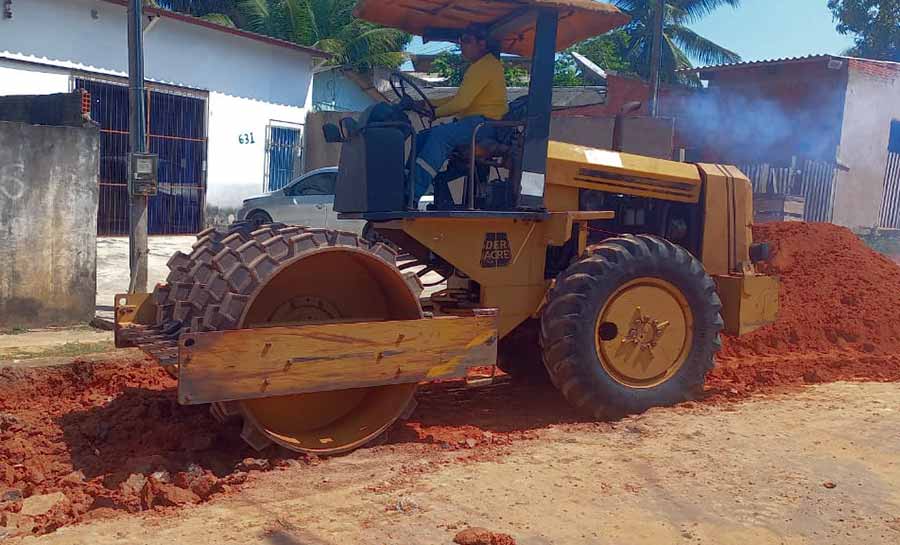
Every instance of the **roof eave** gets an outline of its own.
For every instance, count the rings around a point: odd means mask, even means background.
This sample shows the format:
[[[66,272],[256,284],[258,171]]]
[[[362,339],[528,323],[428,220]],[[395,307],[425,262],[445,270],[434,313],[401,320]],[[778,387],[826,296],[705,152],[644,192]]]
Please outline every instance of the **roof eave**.
[[[197,17],[156,7],[144,6],[142,11],[147,14],[180,21],[186,23],[226,33],[240,37],[308,54],[313,58],[324,59],[333,59],[333,54],[311,47],[302,45],[257,33],[225,26]],[[102,0],[109,3],[127,7],[127,0]]]
[[[677,70],[676,73],[689,74],[698,74],[701,79],[709,79],[718,73],[791,64],[804,64],[828,61],[835,59],[845,60],[847,57],[825,54],[802,57],[778,59],[758,61],[752,61],[739,63],[690,68]]]

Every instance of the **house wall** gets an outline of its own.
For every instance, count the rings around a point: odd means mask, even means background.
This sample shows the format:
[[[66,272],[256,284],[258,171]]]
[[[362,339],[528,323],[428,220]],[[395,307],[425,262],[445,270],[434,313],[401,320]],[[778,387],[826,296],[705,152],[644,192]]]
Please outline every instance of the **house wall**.
[[[97,127],[57,127],[0,121],[0,203],[0,309],[0,327],[40,327],[90,321],[94,314],[96,283],[96,232],[97,226],[99,134]]]
[[[30,65],[26,63],[0,58],[0,96],[13,95],[28,95],[61,93],[69,91],[70,71],[65,69],[60,69],[44,65]],[[3,28],[3,24],[0,20],[0,28]]]
[[[144,31],[145,77],[150,81],[209,92],[207,202],[220,206],[233,206],[262,187],[264,170],[266,126],[273,120],[302,125],[312,102],[312,59],[310,54],[163,17],[146,22]],[[121,77],[127,77],[127,32],[125,7],[99,0],[30,0],[14,4],[14,17],[0,22],[0,94],[43,94],[68,91],[68,76],[77,73]],[[254,144],[239,144],[240,136],[252,132]]]
[[[315,74],[313,80],[313,107],[315,111],[361,112],[376,101],[363,91],[357,82],[353,81],[346,77],[341,69],[332,69]]]
[[[209,126],[207,203],[221,207],[240,207],[241,199],[263,192],[266,155],[265,151],[267,128],[270,124],[290,126],[303,130],[307,110],[245,99],[211,91],[208,98]],[[242,139],[241,134],[250,136]]]
[[[693,150],[696,158],[711,162],[768,162],[789,161],[794,154],[808,159],[833,160],[840,140],[847,75],[847,62],[829,67],[828,60],[778,65],[755,65],[713,73],[707,90],[669,101],[666,109],[678,119],[679,138],[684,146]]]
[[[891,120],[900,118],[900,65],[850,60],[845,112],[843,118],[839,158],[850,170],[838,173],[834,205],[834,222],[849,227],[870,227],[878,224],[884,188],[884,180]]]

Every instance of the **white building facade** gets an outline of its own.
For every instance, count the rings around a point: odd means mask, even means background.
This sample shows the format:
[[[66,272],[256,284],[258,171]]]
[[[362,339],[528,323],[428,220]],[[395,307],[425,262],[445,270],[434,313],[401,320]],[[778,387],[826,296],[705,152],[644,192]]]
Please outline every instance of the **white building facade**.
[[[221,207],[239,206],[242,199],[261,190],[280,186],[302,170],[302,137],[306,115],[312,106],[312,68],[325,56],[320,51],[163,10],[145,7],[144,28],[145,77],[148,82],[148,150],[160,154],[160,196],[151,205],[151,232],[190,232],[198,218],[185,219],[186,207],[201,210],[205,204]],[[12,0],[8,14],[0,15],[0,95],[61,93],[83,88],[90,93],[91,117],[101,125],[101,202],[101,212],[123,205],[124,159],[127,149],[127,34],[125,2],[117,0]],[[122,218],[112,218],[105,234],[117,234]]]

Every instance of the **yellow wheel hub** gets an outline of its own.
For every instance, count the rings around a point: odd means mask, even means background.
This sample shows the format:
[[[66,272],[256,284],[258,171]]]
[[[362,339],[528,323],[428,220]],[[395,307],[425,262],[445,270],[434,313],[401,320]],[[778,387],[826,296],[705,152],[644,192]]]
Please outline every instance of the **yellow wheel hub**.
[[[609,299],[600,311],[596,324],[596,351],[602,366],[615,380],[627,386],[635,388],[647,388],[659,385],[673,376],[688,357],[693,339],[693,314],[681,291],[665,280],[647,277],[633,280],[620,287]]]

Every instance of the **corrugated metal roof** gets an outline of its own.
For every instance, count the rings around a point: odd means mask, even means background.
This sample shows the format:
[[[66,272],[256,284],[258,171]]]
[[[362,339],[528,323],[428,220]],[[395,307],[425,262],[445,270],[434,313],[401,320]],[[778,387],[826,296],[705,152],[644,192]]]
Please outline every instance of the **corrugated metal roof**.
[[[833,60],[851,60],[859,62],[883,65],[892,65],[900,67],[900,63],[893,62],[845,56],[824,54],[818,54],[799,57],[793,57],[736,63],[705,66],[679,70],[680,73],[709,73],[748,68],[789,64],[809,63]]]
[[[726,64],[714,65],[677,70],[681,73],[690,73],[713,72],[752,67],[757,67],[784,64],[802,63],[822,61],[834,58],[844,58],[830,55],[807,55],[809,56],[773,59]]]

